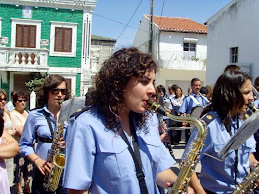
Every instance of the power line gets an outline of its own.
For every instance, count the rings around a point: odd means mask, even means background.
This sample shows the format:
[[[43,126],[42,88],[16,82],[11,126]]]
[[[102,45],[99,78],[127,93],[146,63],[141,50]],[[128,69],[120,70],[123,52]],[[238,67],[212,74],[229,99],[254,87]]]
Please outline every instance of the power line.
[[[118,42],[118,40],[121,36],[127,27],[131,20],[135,14],[139,7],[142,2],[142,0],[140,0],[140,1],[134,12],[126,25],[118,37],[117,40]]]

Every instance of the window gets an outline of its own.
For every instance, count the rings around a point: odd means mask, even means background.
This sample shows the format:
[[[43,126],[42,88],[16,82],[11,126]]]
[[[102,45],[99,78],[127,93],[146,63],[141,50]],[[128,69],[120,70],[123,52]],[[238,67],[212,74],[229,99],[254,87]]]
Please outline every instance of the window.
[[[184,53],[183,54],[183,59],[186,60],[192,60],[196,58],[196,44],[194,43],[184,43],[183,48]]]
[[[184,51],[194,51],[195,53],[196,49],[196,44],[194,43],[184,43],[184,48],[183,46]]]
[[[55,40],[54,51],[57,52],[71,52],[72,50],[72,28],[68,28],[56,27],[55,30]]]
[[[71,57],[75,57],[76,55],[76,42],[77,28],[77,24],[75,23],[61,22],[56,22],[52,21],[51,23],[50,42],[50,56],[58,56]]]
[[[11,18],[12,22],[11,39],[11,47],[16,47],[31,48],[35,48],[39,49],[40,48],[41,32],[41,20],[20,19],[15,18]]]
[[[229,62],[234,63],[238,63],[238,47],[232,47],[231,49],[230,47],[231,61]]]
[[[35,48],[36,48],[36,25],[25,25],[17,24],[16,27],[16,40],[15,47]]]

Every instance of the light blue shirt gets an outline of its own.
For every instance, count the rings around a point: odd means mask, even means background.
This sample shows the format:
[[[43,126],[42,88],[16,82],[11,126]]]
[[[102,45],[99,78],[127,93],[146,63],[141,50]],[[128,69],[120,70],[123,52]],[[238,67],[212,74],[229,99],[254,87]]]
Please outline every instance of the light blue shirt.
[[[223,161],[219,161],[213,157],[218,158],[218,153],[228,141],[231,137],[227,131],[225,127],[217,113],[213,111],[213,114],[216,114],[216,118],[208,124],[208,135],[205,141],[205,145],[202,149],[202,153],[200,156],[201,165],[202,165],[200,177],[200,181],[203,187],[208,190],[217,193],[231,193],[235,188],[235,180],[234,176],[235,172],[235,159],[236,157],[235,150],[231,150]],[[239,184],[244,179],[247,174],[247,168],[249,168],[249,157],[252,152],[255,152],[255,145],[256,143],[252,135],[238,150],[238,170],[237,183]],[[233,136],[237,131],[237,117],[232,123],[231,129]],[[197,129],[195,128],[193,132],[187,145],[189,146],[193,139],[196,139]],[[243,120],[239,120],[239,127],[243,124]],[[212,158],[206,154],[213,156]]]
[[[259,106],[259,99],[258,99],[254,101],[254,105],[258,110]]]
[[[138,180],[136,176],[135,165],[127,145],[118,133],[115,133],[105,127],[103,119],[94,108],[92,112],[88,111],[81,113],[76,119],[71,117],[66,136],[66,164],[64,173],[63,186],[70,189],[83,190],[89,189],[89,193],[99,193],[103,194],[112,193],[132,193],[136,194],[141,193]],[[175,162],[159,138],[158,129],[158,122],[156,114],[154,114],[148,121],[144,130],[136,129],[142,163],[142,169],[145,175],[145,180],[149,193],[159,193],[156,183],[157,172],[158,173],[171,167]]]
[[[200,92],[200,94],[198,97],[196,94],[192,93],[190,93],[190,95],[185,97],[183,100],[183,102],[178,111],[180,112],[178,113],[181,113],[190,114],[194,107],[199,106],[205,107],[205,106],[209,104],[209,102],[206,97],[204,97]],[[197,99],[198,103],[192,99],[193,98],[189,96],[192,95],[193,97]]]
[[[20,141],[20,147],[21,153],[23,156],[27,156],[33,153],[35,153],[34,148],[35,133],[36,131],[38,137],[52,139],[51,134],[48,123],[45,117],[45,113],[44,110],[49,113],[50,113],[46,106],[43,107],[43,108],[32,110],[29,114],[26,120],[23,131]],[[52,143],[45,143],[38,140],[38,143],[36,149],[36,153],[41,159],[46,160],[48,159],[48,155],[51,148]],[[50,119],[53,130],[55,131],[56,127],[56,122],[51,113],[50,115]]]

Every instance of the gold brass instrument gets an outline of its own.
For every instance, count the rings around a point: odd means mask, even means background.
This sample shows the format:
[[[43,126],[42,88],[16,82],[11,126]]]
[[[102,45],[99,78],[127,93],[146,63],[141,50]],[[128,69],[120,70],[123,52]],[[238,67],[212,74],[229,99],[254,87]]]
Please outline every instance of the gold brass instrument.
[[[242,194],[252,192],[256,187],[259,180],[259,165],[257,165],[244,179],[240,184],[236,186],[236,188],[233,193],[234,194]],[[259,111],[258,110],[254,105],[253,103],[250,103],[249,106],[250,110],[254,113]]]
[[[63,149],[59,148],[57,142],[58,144],[59,139],[64,136],[63,135],[64,123],[58,123],[57,126],[57,128],[54,133],[53,138],[51,149],[49,154],[48,161],[49,162],[53,165],[52,166],[50,173],[45,175],[43,185],[45,190],[48,191],[54,192],[58,187],[62,172],[64,168],[65,164],[65,156],[63,153]]]
[[[204,121],[198,119],[193,117],[184,117],[176,116],[172,115],[168,112],[159,104],[156,102],[152,102],[150,101],[146,103],[156,112],[168,117],[173,120],[180,122],[184,122],[192,124],[196,127],[198,131],[198,135],[197,140],[193,141],[190,145],[186,153],[183,158],[179,173],[176,181],[173,185],[171,192],[171,194],[186,193],[187,193],[187,189],[193,172],[199,160],[199,156],[202,148],[204,146],[204,142],[207,136],[207,127]]]

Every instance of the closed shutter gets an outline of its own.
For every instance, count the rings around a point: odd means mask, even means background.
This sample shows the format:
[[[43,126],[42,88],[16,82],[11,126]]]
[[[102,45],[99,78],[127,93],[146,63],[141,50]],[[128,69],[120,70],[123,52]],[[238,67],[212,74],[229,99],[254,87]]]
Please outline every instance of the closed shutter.
[[[56,27],[55,30],[55,42],[54,51],[57,52],[72,52],[72,28],[68,28]]]
[[[32,48],[36,48],[36,26],[34,25],[23,25],[17,24],[16,27],[16,45],[14,46],[19,47]]]

